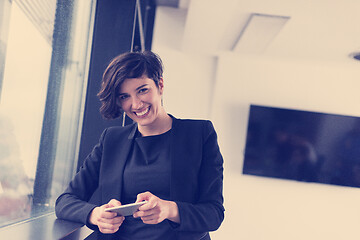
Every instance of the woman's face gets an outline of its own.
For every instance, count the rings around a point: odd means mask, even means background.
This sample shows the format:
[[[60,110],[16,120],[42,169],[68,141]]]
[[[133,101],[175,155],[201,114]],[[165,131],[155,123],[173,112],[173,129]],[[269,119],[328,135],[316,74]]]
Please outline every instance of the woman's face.
[[[161,102],[161,98],[163,91],[163,81],[164,80],[160,79],[158,88],[153,80],[144,75],[139,78],[134,78],[126,79],[121,85],[119,95],[117,100],[119,105],[122,109],[127,115],[129,117],[140,125],[143,126],[148,126],[156,122],[160,115],[165,112],[162,106]]]

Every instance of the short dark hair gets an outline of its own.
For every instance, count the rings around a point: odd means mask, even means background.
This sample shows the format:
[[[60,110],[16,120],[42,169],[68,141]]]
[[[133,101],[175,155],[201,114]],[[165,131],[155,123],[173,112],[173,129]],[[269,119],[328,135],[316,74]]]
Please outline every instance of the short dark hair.
[[[102,77],[101,88],[97,95],[99,98],[101,103],[100,112],[105,119],[116,119],[123,113],[120,107],[117,103],[117,97],[118,97],[121,85],[126,79],[133,78],[138,78],[144,75],[153,80],[158,88],[159,86],[159,82],[162,77],[163,71],[163,66],[161,58],[156,54],[150,51],[143,52],[129,52],[121,54],[114,58],[107,67]]]

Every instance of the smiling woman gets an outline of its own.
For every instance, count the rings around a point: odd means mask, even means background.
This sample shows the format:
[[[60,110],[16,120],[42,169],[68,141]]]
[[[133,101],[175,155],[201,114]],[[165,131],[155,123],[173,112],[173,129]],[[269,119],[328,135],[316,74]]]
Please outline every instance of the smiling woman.
[[[162,97],[164,90],[164,81],[162,75],[162,62],[159,56],[151,51],[124,53],[114,58],[104,72],[101,89],[98,95],[102,104],[100,111],[104,118],[115,119],[123,112],[135,122],[124,127],[118,126],[105,129],[99,141],[63,194],[56,201],[56,213],[59,218],[84,223],[99,235],[98,239],[102,239],[103,234],[112,234],[117,239],[172,239],[210,240],[209,231],[214,231],[219,228],[224,218],[224,213],[222,189],[223,183],[223,159],[217,143],[217,135],[211,122],[206,120],[179,119],[167,113],[162,104]],[[104,210],[108,208],[146,201],[133,216],[126,217]]]
[[[165,132],[171,128],[171,119],[165,111],[161,103],[162,96],[164,85],[163,80],[161,77],[157,87],[154,81],[150,79],[145,75],[141,76],[143,77],[126,79],[121,85],[118,103],[119,107],[134,121],[138,123],[138,127],[143,136],[159,134]]]
[[[162,77],[163,71],[163,65],[159,56],[149,50],[142,53],[128,53],[120,55],[113,59],[103,74],[103,80],[101,89],[98,95],[102,104],[100,110],[105,118],[112,118],[112,116],[117,116],[118,112],[123,112],[134,121],[138,123],[138,127],[142,135],[152,135],[164,133],[171,128],[171,119],[165,111],[162,105],[162,98],[164,86],[164,81]]]
[[[154,82],[157,87],[159,87],[159,82],[162,78],[163,70],[162,61],[158,56],[151,52],[148,51],[143,53],[128,53],[115,57],[108,66],[103,75],[103,81],[98,96],[102,105],[100,109],[101,114],[107,119],[111,119],[119,117],[121,113],[121,108],[118,107],[118,103],[120,92],[120,86],[126,79],[142,77],[144,74],[150,78]]]

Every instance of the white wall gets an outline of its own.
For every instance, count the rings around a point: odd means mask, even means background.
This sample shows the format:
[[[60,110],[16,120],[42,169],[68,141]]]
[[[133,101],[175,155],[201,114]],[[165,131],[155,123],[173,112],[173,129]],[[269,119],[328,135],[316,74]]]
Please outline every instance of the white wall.
[[[226,239],[226,236],[239,236],[235,239],[259,240],[336,239],[358,239],[359,211],[360,193],[359,189],[334,186],[329,185],[280,180],[242,175],[243,152],[245,141],[249,103],[281,107],[360,116],[360,96],[357,91],[360,87],[360,71],[359,64],[351,62],[343,64],[317,61],[300,61],[249,56],[237,56],[233,54],[225,54],[219,57],[219,63],[212,115],[212,119],[216,125],[219,136],[219,140],[225,161],[225,196],[226,218],[220,230],[213,234],[214,239]]]
[[[176,9],[168,7],[159,7],[157,10],[153,37],[152,50],[160,55],[164,63],[164,105],[167,111],[177,117],[186,118],[208,118],[211,110],[210,103],[212,96],[215,79],[215,72],[217,64],[217,58],[213,56],[200,55],[194,53],[181,51],[182,47],[182,40],[187,11],[182,9]]]
[[[307,110],[354,115],[360,116],[360,98],[359,63],[352,62],[342,63],[289,59],[279,59],[223,53],[216,57],[181,51],[181,38],[186,19],[186,12],[180,9],[158,8],[155,24],[153,50],[161,55],[165,65],[165,105],[168,111],[179,117],[202,118],[209,118],[213,121],[218,133],[220,146],[225,162],[224,186],[225,208],[225,220],[219,230],[211,234],[213,240],[236,239],[256,240],[339,239],[358,239],[358,227],[360,223],[360,193],[359,189],[258,177],[242,175],[243,152],[247,123],[248,111],[250,103]]]

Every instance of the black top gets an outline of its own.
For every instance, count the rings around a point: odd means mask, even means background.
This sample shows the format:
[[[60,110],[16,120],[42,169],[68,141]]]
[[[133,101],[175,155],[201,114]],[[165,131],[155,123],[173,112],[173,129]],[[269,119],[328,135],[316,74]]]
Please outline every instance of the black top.
[[[170,200],[177,204],[180,218],[180,223],[171,226],[178,240],[199,240],[210,231],[215,231],[220,225],[224,218],[224,212],[222,191],[223,175],[223,160],[217,142],[217,135],[211,122],[206,120],[177,119],[172,116],[173,120],[169,143],[171,147],[170,152],[171,171],[170,182]],[[134,137],[137,127],[137,123],[123,127],[112,127],[105,129],[99,140],[99,142],[85,160],[82,166],[65,191],[58,198],[56,202],[56,214],[58,218],[80,222],[95,230],[97,235],[101,235],[100,239],[104,240],[113,234],[101,234],[97,226],[89,223],[88,218],[95,207],[108,203],[112,199],[122,199],[123,185],[123,174],[126,162],[134,144]]]
[[[135,136],[133,147],[130,153],[124,169],[123,188],[121,199],[122,204],[132,203],[136,201],[137,194],[148,191],[162,199],[170,199],[170,172],[171,168],[170,153],[170,141],[171,129],[163,134],[151,136],[141,137],[139,132]],[[140,218],[134,218],[128,215],[123,223],[117,235],[121,238],[128,239],[175,239],[175,234],[171,228],[167,220],[155,225],[151,224],[144,224]]]

